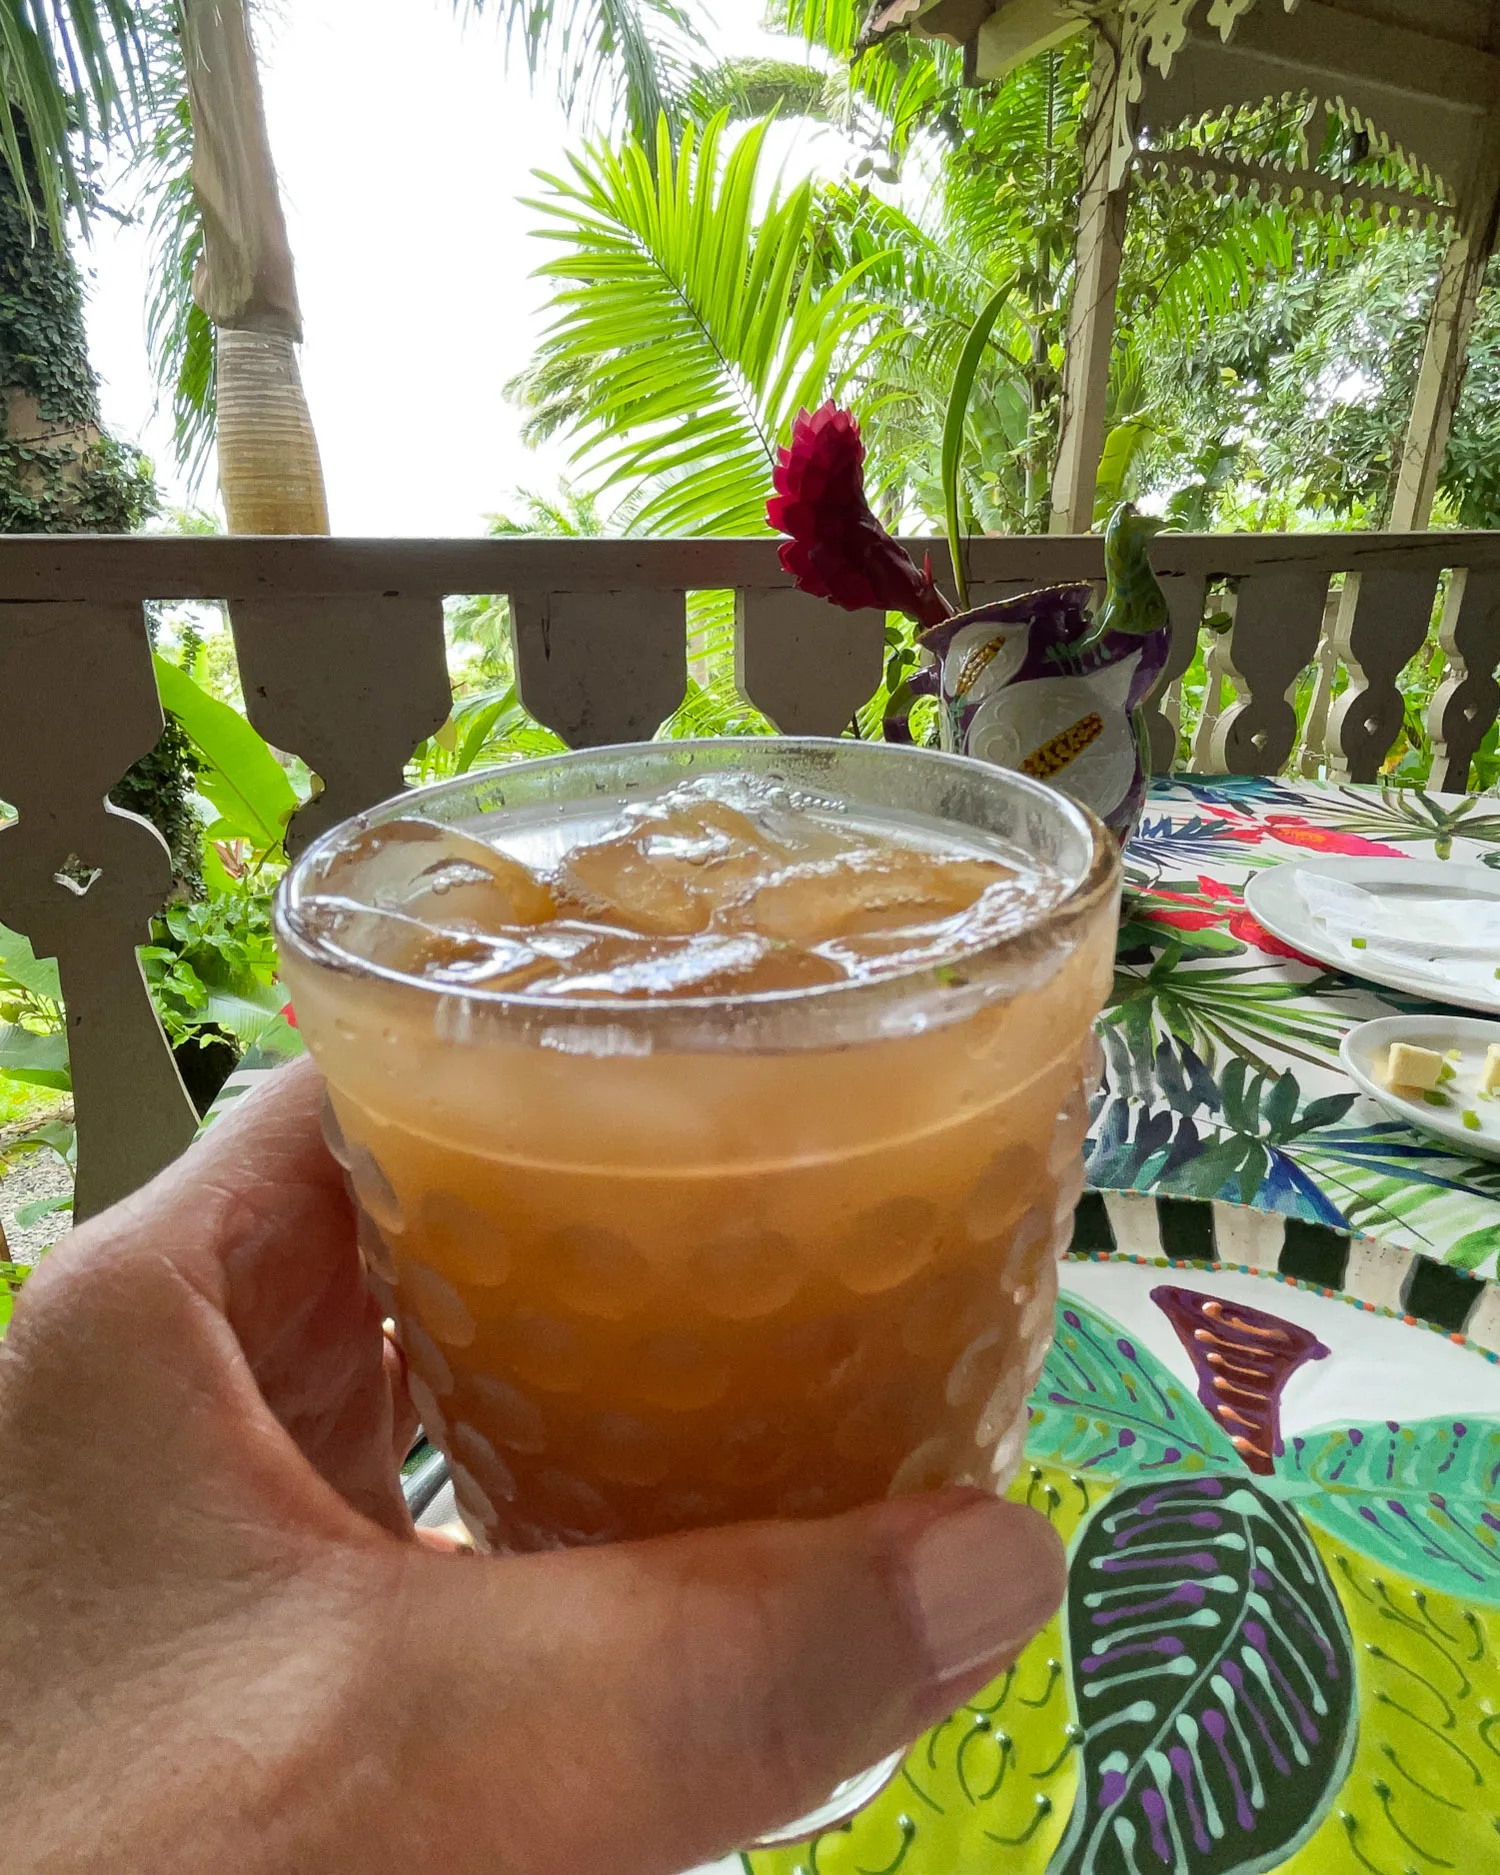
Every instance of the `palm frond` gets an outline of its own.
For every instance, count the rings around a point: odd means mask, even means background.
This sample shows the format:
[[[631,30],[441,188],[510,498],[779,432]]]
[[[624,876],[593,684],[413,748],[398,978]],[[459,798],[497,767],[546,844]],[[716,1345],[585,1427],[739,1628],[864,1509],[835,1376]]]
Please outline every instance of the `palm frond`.
[[[534,80],[544,72],[553,76],[564,111],[595,118],[604,110],[620,110],[632,132],[648,144],[662,115],[676,128],[680,115],[680,102],[696,69],[696,53],[704,45],[690,8],[676,0],[488,0],[454,0],[462,16],[486,14],[498,19],[510,50],[518,50]]]
[[[847,57],[851,55],[863,29],[870,10],[868,0],[773,0],[768,9],[768,21],[774,27],[823,46],[837,56]]]
[[[723,111],[732,122],[778,114],[783,118],[801,116],[826,122],[834,119],[837,103],[828,75],[806,64],[760,57],[726,60],[695,72],[681,100],[682,113],[693,122],[704,122]]]
[[[86,219],[92,202],[89,181],[95,140],[110,137],[135,120],[150,89],[149,61],[144,47],[149,26],[138,0],[0,0],[0,153],[32,218],[45,220],[54,240],[62,242],[64,215],[70,209]]]
[[[555,317],[544,338],[539,362],[555,381],[565,375],[579,401],[580,459],[590,460],[617,487],[651,490],[635,519],[638,532],[761,533],[774,456],[798,409],[837,394],[870,352],[870,313],[856,289],[871,263],[859,262],[832,279],[815,278],[807,263],[814,190],[806,181],[786,194],[774,187],[757,218],[766,121],[753,125],[725,146],[723,113],[672,151],[665,123],[659,124],[655,165],[634,138],[614,150],[595,145],[573,158],[568,177],[542,177],[548,192],[530,205],[547,218],[539,233],[565,250],[539,271],[553,282]]]
[[[159,394],[169,399],[176,459],[191,492],[200,487],[212,454],[217,421],[217,344],[215,327],[193,296],[194,279],[205,248],[203,224],[191,178],[193,136],[179,43],[174,36],[162,44],[153,65],[157,105],[152,135],[141,147],[134,169],[151,240],[150,289],[146,307],[146,339]]]

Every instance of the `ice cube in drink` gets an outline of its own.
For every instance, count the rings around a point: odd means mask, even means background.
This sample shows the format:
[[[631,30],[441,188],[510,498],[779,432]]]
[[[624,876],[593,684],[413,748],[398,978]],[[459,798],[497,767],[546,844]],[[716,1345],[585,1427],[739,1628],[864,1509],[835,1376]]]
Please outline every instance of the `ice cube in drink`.
[[[450,1458],[460,1508],[478,1543],[506,1551],[599,1541],[750,1517],[815,1515],[951,1481],[1003,1487],[1019,1456],[1029,1388],[1050,1335],[1057,1266],[1081,1183],[1084,1045],[1110,976],[1116,877],[1112,853],[1095,864],[1091,897],[1039,854],[980,830],[731,771],[702,774],[621,806],[590,796],[446,824],[420,812],[326,840],[299,869],[284,962],[304,1032],[325,1070],[381,1291],[395,1313],[426,1430]]]

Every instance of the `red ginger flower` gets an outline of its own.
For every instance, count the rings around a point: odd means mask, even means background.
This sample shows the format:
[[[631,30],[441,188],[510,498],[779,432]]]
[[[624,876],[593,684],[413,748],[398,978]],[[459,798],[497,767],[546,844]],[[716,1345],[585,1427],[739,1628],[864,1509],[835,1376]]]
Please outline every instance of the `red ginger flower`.
[[[855,417],[829,402],[811,415],[803,409],[794,422],[790,446],[781,450],[772,476],[777,493],[766,504],[770,525],[792,537],[780,546],[780,562],[801,590],[852,611],[869,608],[901,612],[925,627],[943,623],[954,610],[933,583],[929,563],[920,570],[873,514],[865,498],[863,476],[864,448]]]

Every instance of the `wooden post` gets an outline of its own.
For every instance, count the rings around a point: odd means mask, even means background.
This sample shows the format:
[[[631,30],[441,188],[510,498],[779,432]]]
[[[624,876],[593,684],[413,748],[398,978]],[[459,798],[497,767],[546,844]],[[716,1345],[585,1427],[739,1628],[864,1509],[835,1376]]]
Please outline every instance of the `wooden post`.
[[[1468,346],[1489,249],[1478,245],[1469,233],[1454,233],[1442,260],[1427,330],[1412,408],[1398,466],[1389,521],[1390,531],[1417,531],[1428,526],[1466,366]]]
[[[1101,34],[1097,42],[1084,135],[1084,164],[1075,252],[1075,276],[1066,341],[1058,453],[1053,478],[1049,532],[1056,534],[1088,533],[1092,526],[1098,471],[1104,444],[1109,370],[1129,186],[1129,176],[1117,187],[1111,188],[1111,161],[1121,56]]]
[[[1439,271],[1409,421],[1395,477],[1391,510],[1387,525],[1391,532],[1418,531],[1428,526],[1467,363],[1468,347],[1487,264],[1495,249],[1500,208],[1500,118],[1492,121],[1483,159],[1466,203],[1461,204]]]

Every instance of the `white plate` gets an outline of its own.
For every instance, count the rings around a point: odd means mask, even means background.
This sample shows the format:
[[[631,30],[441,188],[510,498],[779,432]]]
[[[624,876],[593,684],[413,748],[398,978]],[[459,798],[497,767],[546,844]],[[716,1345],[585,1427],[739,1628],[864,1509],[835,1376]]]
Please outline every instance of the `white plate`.
[[[1500,874],[1470,863],[1330,856],[1280,864],[1251,874],[1244,891],[1245,906],[1269,933],[1308,956],[1357,978],[1455,1006],[1500,1013],[1500,980],[1492,993],[1459,986],[1440,993],[1430,977],[1415,974],[1388,960],[1366,964],[1365,953],[1335,939],[1309,912],[1298,885],[1299,872],[1314,873],[1375,891],[1387,898],[1412,897],[1415,916],[1420,900],[1435,896],[1500,901]]]
[[[1344,1035],[1339,1052],[1347,1073],[1360,1090],[1410,1126],[1444,1140],[1465,1156],[1500,1158],[1500,1097],[1486,1099],[1478,1095],[1478,1080],[1489,1044],[1500,1044],[1500,1023],[1471,1017],[1434,1015],[1417,1017],[1392,1016],[1359,1024]],[[1457,1074],[1439,1090],[1450,1105],[1430,1104],[1418,1093],[1409,1097],[1388,1087],[1382,1078],[1389,1048],[1396,1041],[1446,1054],[1461,1049],[1461,1058],[1452,1064]],[[1467,1108],[1481,1120],[1478,1131],[1464,1126],[1460,1114]]]

